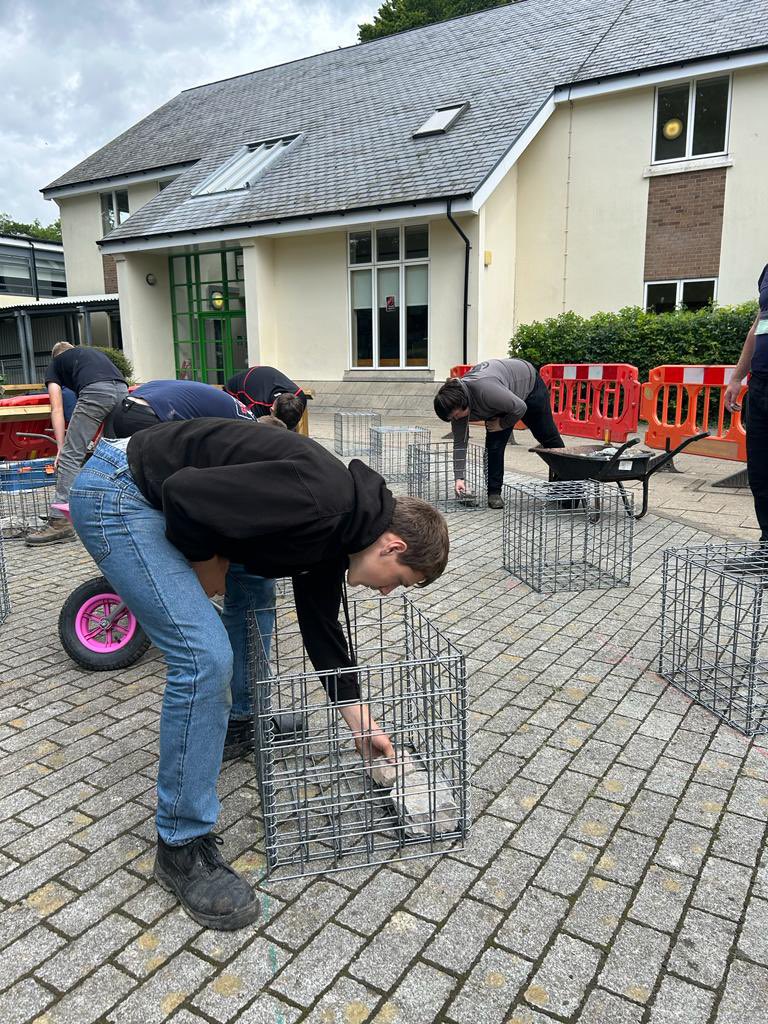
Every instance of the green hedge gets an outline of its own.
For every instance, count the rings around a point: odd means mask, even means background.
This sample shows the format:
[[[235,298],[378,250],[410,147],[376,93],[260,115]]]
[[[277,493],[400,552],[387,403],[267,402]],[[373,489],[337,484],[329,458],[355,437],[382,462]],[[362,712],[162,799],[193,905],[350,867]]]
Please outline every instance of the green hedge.
[[[129,384],[133,383],[133,379],[134,369],[130,361],[121,350],[111,348],[94,346],[95,350],[104,353],[115,365],[121,372]]]
[[[649,368],[667,364],[731,364],[737,361],[748,330],[757,313],[757,303],[746,303],[732,307],[711,307],[697,311],[682,310],[661,314],[649,313],[638,307],[627,307],[616,313],[598,313],[587,319],[570,312],[553,318],[520,326],[511,340],[510,355],[527,359],[537,367],[549,363],[627,363],[638,367],[641,382],[647,380]]]

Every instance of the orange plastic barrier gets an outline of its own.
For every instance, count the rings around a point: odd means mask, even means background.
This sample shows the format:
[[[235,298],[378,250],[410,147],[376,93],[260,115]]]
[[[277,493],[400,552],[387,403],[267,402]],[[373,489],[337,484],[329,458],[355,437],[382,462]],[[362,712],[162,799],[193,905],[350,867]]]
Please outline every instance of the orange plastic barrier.
[[[626,441],[629,435],[637,431],[640,407],[640,387],[637,368],[628,364],[547,364],[539,371],[550,392],[550,401],[555,422],[560,432],[572,436],[611,440],[621,442]]]
[[[686,454],[698,454],[732,461],[746,461],[746,435],[740,412],[729,413],[725,407],[725,390],[735,367],[722,365],[665,365],[650,370],[649,381],[642,386],[641,417],[649,423],[645,441],[649,447],[661,449],[674,448],[688,437],[706,430],[710,431],[710,437],[694,443],[686,449]],[[742,387],[738,401],[743,404],[746,388]]]
[[[0,460],[22,460],[42,456],[56,455],[56,446],[54,441],[47,442],[36,438],[18,437],[19,433],[50,434],[51,427],[49,398],[47,393],[39,395],[24,395],[0,399]],[[36,413],[37,407],[42,407],[39,414]]]

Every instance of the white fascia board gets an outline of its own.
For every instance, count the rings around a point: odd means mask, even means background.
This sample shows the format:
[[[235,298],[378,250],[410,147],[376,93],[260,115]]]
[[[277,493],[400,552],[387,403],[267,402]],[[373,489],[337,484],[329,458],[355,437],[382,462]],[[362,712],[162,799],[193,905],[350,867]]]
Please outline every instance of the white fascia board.
[[[188,161],[181,164],[126,174],[103,178],[87,182],[83,182],[45,189],[41,190],[45,199],[49,200],[91,193],[107,192],[148,181],[161,181],[170,180],[176,177],[191,166],[196,161]]]
[[[103,254],[170,249],[184,246],[246,240],[258,237],[275,237],[382,224],[395,221],[400,222],[418,220],[425,218],[446,217],[447,199],[420,203],[352,211],[346,214],[321,215],[280,221],[249,224],[224,228],[203,229],[149,237],[108,240],[99,243]],[[452,215],[474,213],[471,199],[453,201],[451,208]]]
[[[652,86],[714,74],[731,72],[741,68],[758,67],[768,64],[768,49],[755,52],[727,55],[641,71],[623,75],[586,82],[560,86],[555,90],[554,99],[556,104],[596,96],[648,86]]]
[[[546,100],[510,148],[487,177],[473,196],[471,204],[472,212],[477,213],[495,190],[536,136],[555,110],[554,92]]]
[[[3,236],[0,236],[0,246],[6,246],[23,248],[28,251],[31,247],[36,250],[54,252],[63,255],[63,244],[47,241],[35,239],[31,240],[16,239]]]

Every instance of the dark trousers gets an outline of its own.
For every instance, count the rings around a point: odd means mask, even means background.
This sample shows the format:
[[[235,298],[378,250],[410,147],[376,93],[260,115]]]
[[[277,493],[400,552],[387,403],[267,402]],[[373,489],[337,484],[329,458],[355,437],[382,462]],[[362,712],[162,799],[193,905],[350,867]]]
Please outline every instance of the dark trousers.
[[[751,373],[748,388],[745,425],[746,431],[747,467],[749,482],[753,496],[756,516],[761,530],[761,542],[768,543],[768,372]]]
[[[131,437],[136,432],[158,424],[160,421],[155,413],[149,406],[137,403],[128,397],[122,400],[114,409],[105,423],[104,437],[119,438]]]
[[[538,372],[533,390],[526,399],[527,409],[522,421],[542,447],[551,448],[565,447],[553,418],[548,390]],[[486,432],[486,445],[488,468],[488,494],[500,494],[503,481],[505,448],[513,428],[508,428],[494,432]]]

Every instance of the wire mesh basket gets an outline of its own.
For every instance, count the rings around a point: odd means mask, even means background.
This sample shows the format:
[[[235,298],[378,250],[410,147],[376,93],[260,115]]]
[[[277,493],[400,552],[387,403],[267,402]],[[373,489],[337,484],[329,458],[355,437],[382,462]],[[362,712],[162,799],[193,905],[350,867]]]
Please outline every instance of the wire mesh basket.
[[[41,458],[29,460],[0,462],[0,535],[9,538],[21,537],[42,525],[42,519],[47,516],[55,488],[56,476],[53,459]]]
[[[0,532],[0,624],[3,623],[10,613],[11,609],[10,597],[3,539]]]
[[[369,460],[371,443],[370,431],[372,427],[377,427],[381,425],[381,414],[371,411],[353,411],[341,410],[334,413],[334,451],[342,457],[351,456],[357,456]]]
[[[538,592],[576,591],[628,586],[631,578],[633,541],[633,496],[628,494],[623,497],[615,487],[590,480],[571,482],[548,482],[528,480],[515,482],[504,486],[503,567]]]
[[[749,736],[768,732],[768,610],[764,602],[768,593],[768,547],[751,544],[725,543],[696,547],[665,550],[663,558],[662,608],[659,672],[669,682],[738,730]]]
[[[409,445],[414,444],[426,445],[430,442],[431,435],[429,430],[423,427],[409,426],[398,427],[392,426],[377,426],[370,429],[370,465],[389,483],[408,483],[408,471]]]
[[[457,452],[456,471],[465,482],[466,490],[463,495],[457,495],[455,490],[454,451],[452,442],[411,443],[408,455],[408,494],[426,501],[445,513],[484,507],[487,484],[486,452],[484,447],[470,444]]]
[[[250,614],[249,651],[253,690],[255,742],[268,872],[283,878],[356,868],[402,858],[435,855],[464,841],[470,821],[467,748],[467,695],[464,657],[407,598],[350,601],[351,626],[358,664],[353,672],[331,671],[320,675],[309,665],[293,610],[278,607],[271,641],[259,634],[255,611]],[[394,745],[395,764],[359,754],[352,734],[338,709],[355,710],[366,708]],[[359,697],[333,704],[329,697],[351,677],[359,687]],[[366,745],[372,727],[362,733]]]

